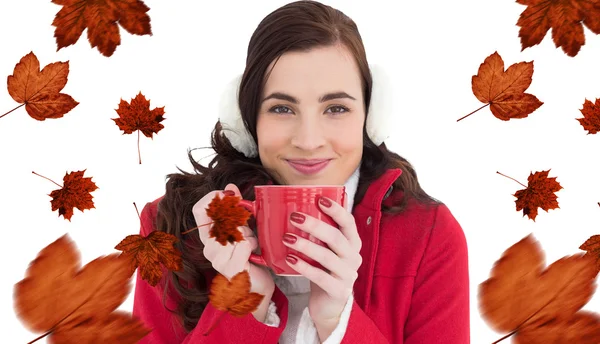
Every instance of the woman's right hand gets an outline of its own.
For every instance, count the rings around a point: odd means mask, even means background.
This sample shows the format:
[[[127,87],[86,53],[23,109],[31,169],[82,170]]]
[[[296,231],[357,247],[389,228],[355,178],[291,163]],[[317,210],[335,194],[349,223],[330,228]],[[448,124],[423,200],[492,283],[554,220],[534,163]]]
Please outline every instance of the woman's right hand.
[[[259,266],[249,262],[250,255],[258,246],[257,238],[248,226],[241,226],[237,228],[242,232],[245,240],[238,242],[234,245],[229,242],[224,246],[208,235],[211,225],[198,228],[200,238],[204,245],[203,253],[207,260],[211,262],[214,269],[221,274],[230,280],[235,275],[244,270],[249,271],[251,282],[251,292],[255,292],[267,296],[269,300],[274,291],[274,281],[270,273],[266,267]],[[201,199],[193,206],[192,211],[197,225],[200,225],[212,222],[211,218],[206,214],[206,208],[218,193],[221,199],[226,195],[242,197],[239,189],[233,184],[228,184],[223,191],[218,190],[210,192]]]

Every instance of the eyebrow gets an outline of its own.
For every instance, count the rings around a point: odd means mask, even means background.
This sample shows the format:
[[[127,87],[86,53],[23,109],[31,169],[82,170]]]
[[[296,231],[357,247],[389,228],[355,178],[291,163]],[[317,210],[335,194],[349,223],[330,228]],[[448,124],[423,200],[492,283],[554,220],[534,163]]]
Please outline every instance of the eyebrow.
[[[268,96],[263,99],[261,103],[267,100],[272,99],[278,99],[288,101],[294,104],[298,104],[300,102],[296,98],[290,95],[280,92],[274,92]],[[335,99],[346,98],[356,100],[356,99],[345,92],[336,92],[332,93],[328,93],[320,97],[319,100],[320,103]]]

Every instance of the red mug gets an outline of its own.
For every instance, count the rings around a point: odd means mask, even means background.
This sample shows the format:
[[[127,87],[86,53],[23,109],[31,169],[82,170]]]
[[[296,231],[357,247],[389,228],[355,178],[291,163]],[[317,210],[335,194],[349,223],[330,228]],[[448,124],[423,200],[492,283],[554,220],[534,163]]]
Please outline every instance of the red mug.
[[[254,185],[255,195],[255,201],[241,200],[239,204],[252,213],[256,221],[257,236],[261,253],[260,255],[252,253],[249,260],[256,264],[268,267],[273,270],[276,275],[287,276],[299,276],[300,274],[288,266],[285,259],[288,253],[295,255],[313,266],[326,270],[321,264],[303,254],[284,245],[282,241],[283,235],[289,232],[327,248],[327,244],[291,224],[289,218],[292,212],[297,211],[316,218],[338,229],[338,224],[329,216],[322,211],[317,203],[320,196],[324,196],[339,204],[344,206],[345,186],[283,185]]]

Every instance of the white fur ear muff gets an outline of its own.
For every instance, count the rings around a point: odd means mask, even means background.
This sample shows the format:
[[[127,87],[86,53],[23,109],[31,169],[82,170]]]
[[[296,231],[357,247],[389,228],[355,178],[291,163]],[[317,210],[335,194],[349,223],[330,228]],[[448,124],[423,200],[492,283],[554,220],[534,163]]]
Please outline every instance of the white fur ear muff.
[[[392,130],[392,116],[393,104],[392,97],[393,93],[392,86],[388,77],[383,69],[377,65],[369,65],[373,81],[371,98],[369,108],[367,112],[366,129],[368,136],[376,145],[380,145],[385,140],[389,137]],[[238,98],[239,86],[241,81],[242,75],[237,75],[227,86],[221,97],[219,107],[219,120],[223,128],[223,133],[229,140],[234,148],[248,157],[254,157],[258,156],[256,144],[244,125],[239,107]]]
[[[393,125],[392,121],[393,111],[393,87],[388,76],[381,66],[377,65],[369,65],[373,82],[370,102],[366,122],[366,130],[370,139],[378,146],[386,140],[391,134]]]
[[[246,129],[244,125],[238,101],[238,93],[242,75],[238,75],[232,80],[228,84],[222,94],[219,105],[219,119],[223,129],[223,133],[229,140],[234,148],[238,151],[242,153],[247,157],[257,157],[257,147],[251,135]]]

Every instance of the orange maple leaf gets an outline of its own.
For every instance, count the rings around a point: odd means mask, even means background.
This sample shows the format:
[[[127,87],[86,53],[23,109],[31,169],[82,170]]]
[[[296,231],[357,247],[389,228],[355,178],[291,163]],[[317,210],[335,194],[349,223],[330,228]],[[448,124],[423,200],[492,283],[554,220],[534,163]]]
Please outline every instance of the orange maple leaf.
[[[144,237],[140,235],[129,235],[120,242],[115,248],[122,251],[130,257],[131,261],[131,273],[139,266],[141,277],[154,287],[159,282],[163,275],[162,270],[159,264],[162,263],[168,270],[175,271],[179,271],[182,266],[181,252],[174,247],[174,243],[179,241],[174,235],[159,231],[152,231],[148,236]]]
[[[486,104],[472,112],[457,120],[457,122],[467,117],[485,107],[489,105],[492,113],[496,118],[505,121],[515,118],[525,118],[543,104],[537,97],[531,94],[525,93],[525,91],[531,84],[534,67],[532,62],[521,62],[513,64],[504,72],[504,62],[499,53],[495,52],[487,57],[480,66],[477,75],[472,76],[472,90],[477,99]]]
[[[538,242],[530,234],[506,250],[492,268],[489,279],[479,285],[479,309],[482,317],[497,332],[511,332],[495,343],[515,334],[514,343],[573,343],[596,344],[600,336],[600,318],[598,314],[578,311],[591,299],[596,287],[595,280],[598,273],[592,260],[581,253],[559,259],[545,269],[545,259]]]
[[[85,323],[79,322],[73,322],[67,325],[59,327],[53,333],[52,338],[55,343],[73,344],[86,343],[137,343],[150,332],[144,325],[144,324],[135,318],[132,318],[130,314],[120,311],[115,311],[107,316],[100,318],[95,317],[85,321]]]
[[[114,254],[97,258],[81,268],[80,254],[68,235],[64,235],[41,250],[29,266],[24,279],[14,285],[14,308],[19,318],[30,331],[37,332],[46,332],[35,340],[49,335],[52,343],[80,343],[82,338],[88,338],[95,335],[101,335],[105,338],[119,338],[118,343],[136,343],[149,332],[140,321],[122,313],[113,313],[127,297],[131,290],[131,274],[128,260]],[[122,333],[128,333],[124,338],[118,335]],[[56,334],[58,338],[51,338]]]
[[[155,108],[150,111],[150,101],[146,99],[144,95],[140,92],[136,97],[131,100],[131,104],[121,99],[118,109],[116,111],[120,118],[112,118],[120,129],[124,131],[123,135],[126,134],[130,134],[137,130],[138,134],[138,148],[139,162],[141,165],[141,156],[139,150],[139,132],[141,131],[146,137],[153,138],[153,134],[158,132],[165,127],[161,123],[164,119],[164,106]]]
[[[592,257],[596,261],[597,267],[600,271],[600,235],[593,235],[585,241],[579,248],[580,249],[586,251],[586,255],[588,255]]]
[[[518,198],[515,201],[517,211],[523,210],[523,216],[527,215],[531,219],[534,221],[538,213],[538,207],[548,212],[548,210],[560,208],[557,200],[557,196],[555,193],[564,188],[556,180],[557,177],[548,178],[549,170],[548,170],[529,174],[528,180],[528,184],[525,189],[518,190],[513,196]]]
[[[146,12],[150,9],[140,0],[52,0],[53,3],[63,6],[56,15],[52,23],[56,28],[54,34],[57,44],[57,51],[63,48],[76,43],[86,27],[88,39],[92,47],[97,47],[100,53],[108,57],[112,55],[121,41],[118,24],[131,34],[140,35],[152,35],[149,17]]]
[[[221,315],[204,335],[208,335],[217,325],[223,315],[228,313],[236,317],[242,317],[255,311],[263,300],[264,296],[258,293],[250,292],[251,286],[250,277],[248,271],[243,270],[232,277],[230,282],[225,276],[218,274],[213,278],[210,289],[209,300],[216,309],[226,312]]]
[[[229,242],[232,243],[245,240],[242,233],[236,227],[245,225],[251,214],[248,210],[238,205],[240,200],[240,196],[224,196],[222,200],[217,193],[206,210],[207,215],[213,220],[213,224],[209,232],[211,238],[216,238],[216,240],[224,246]]]
[[[583,109],[580,110],[584,117],[585,118],[579,118],[577,119],[584,129],[588,131],[588,134],[596,134],[600,129],[600,98],[597,98],[594,103],[586,99],[583,105]]]
[[[32,173],[42,177],[51,181],[62,188],[60,189],[54,190],[48,195],[53,198],[51,201],[52,211],[59,210],[59,216],[61,215],[69,221],[73,214],[73,210],[76,206],[82,212],[86,209],[90,209],[94,208],[93,196],[90,193],[98,188],[95,183],[91,181],[91,177],[84,178],[83,175],[86,170],[79,171],[68,173],[63,177],[63,186],[46,177],[40,175],[32,171]]]
[[[560,47],[567,55],[572,57],[576,56],[580,49],[585,43],[583,24],[595,34],[600,34],[600,0],[593,0],[579,1],[577,0],[567,1],[545,0],[547,1],[529,0],[517,0],[516,2],[527,6],[518,19],[517,25],[521,27],[519,31],[519,36],[521,41],[522,51],[527,48],[541,43],[549,29],[552,28],[552,38],[557,48]]]
[[[15,101],[22,104],[4,114],[0,118],[25,105],[25,109],[30,116],[36,120],[43,121],[48,118],[60,118],[79,104],[69,95],[60,92],[65,86],[68,80],[69,68],[69,61],[51,63],[47,65],[40,71],[40,62],[32,51],[23,57],[22,57],[15,67],[12,75],[8,76],[7,81],[8,92]]]

